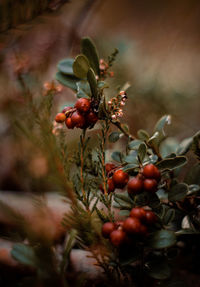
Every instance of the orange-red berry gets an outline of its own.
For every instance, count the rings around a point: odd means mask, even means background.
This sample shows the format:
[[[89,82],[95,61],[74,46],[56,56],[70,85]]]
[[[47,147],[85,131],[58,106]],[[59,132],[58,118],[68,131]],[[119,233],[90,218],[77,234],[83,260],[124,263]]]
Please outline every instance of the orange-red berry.
[[[141,222],[136,218],[134,217],[129,217],[124,221],[123,228],[128,234],[133,234],[140,233]]]
[[[130,213],[130,217],[134,217],[140,220],[140,221],[144,221],[146,218],[146,211],[141,207],[136,207],[132,209]]]
[[[94,124],[98,121],[98,117],[97,114],[96,114],[92,111],[90,111],[86,116],[86,120],[88,125],[90,125]]]
[[[146,178],[143,183],[144,185],[144,190],[150,192],[156,192],[157,188],[157,181],[154,179],[150,179]]]
[[[90,101],[89,99],[85,98],[81,98],[79,99],[78,99],[75,105],[75,108],[81,113],[85,113],[89,112],[91,106]]]
[[[55,121],[58,123],[63,123],[65,121],[66,117],[64,113],[58,113],[55,118]]]
[[[116,171],[115,171],[112,178],[113,178],[113,181],[117,189],[118,188],[124,188],[127,183],[128,183],[129,177],[128,173],[124,172],[124,171],[120,169]]]
[[[78,128],[84,128],[85,124],[85,117],[81,114],[77,112],[74,112],[71,117],[72,122],[74,125],[75,126]]]
[[[104,238],[109,238],[111,231],[112,233],[115,229],[115,224],[112,222],[107,222],[103,224],[102,229],[102,234]]]
[[[138,177],[133,177],[133,178],[129,180],[128,184],[127,188],[128,186],[128,193],[131,194],[137,194],[141,192],[142,192],[143,188],[143,180]]]
[[[111,232],[110,236],[110,240],[113,245],[117,247],[123,244],[125,240],[126,236],[126,234],[123,230],[117,229],[119,230],[115,230]]]
[[[62,113],[64,113],[72,109],[72,107],[68,106],[67,106],[63,108]]]
[[[150,225],[154,224],[157,220],[157,216],[151,211],[146,211],[145,220],[146,224]]]
[[[160,172],[157,167],[153,164],[149,164],[145,166],[144,167],[142,172],[145,177],[149,179],[156,179],[158,182],[160,179]]]
[[[75,125],[74,124],[72,121],[73,120],[69,117],[70,118],[66,118],[65,123],[68,129],[73,129]]]
[[[116,166],[116,165],[112,163],[108,163],[105,165],[106,173],[106,174],[110,173]]]
[[[113,178],[108,178],[107,181],[107,192],[109,193],[114,192],[115,188],[115,185],[112,179]],[[102,184],[100,186],[101,191],[104,192],[104,188]]]

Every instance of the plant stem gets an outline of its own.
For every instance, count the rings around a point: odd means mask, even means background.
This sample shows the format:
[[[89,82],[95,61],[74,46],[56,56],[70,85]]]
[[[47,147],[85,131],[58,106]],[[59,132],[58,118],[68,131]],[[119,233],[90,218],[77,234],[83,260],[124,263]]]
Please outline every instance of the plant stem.
[[[84,129],[82,134],[80,144],[81,142],[80,155],[81,165],[80,174],[81,186],[81,190],[83,197],[83,201],[88,212],[89,212],[89,207],[87,201],[86,193],[84,187],[84,178],[83,174],[84,164],[84,148],[85,138],[86,130]]]
[[[116,122],[111,121],[111,123],[118,127],[119,131],[120,129],[122,133],[131,140],[135,140],[137,138],[135,136],[131,134],[123,128],[122,123],[121,125],[120,121],[114,121]]]

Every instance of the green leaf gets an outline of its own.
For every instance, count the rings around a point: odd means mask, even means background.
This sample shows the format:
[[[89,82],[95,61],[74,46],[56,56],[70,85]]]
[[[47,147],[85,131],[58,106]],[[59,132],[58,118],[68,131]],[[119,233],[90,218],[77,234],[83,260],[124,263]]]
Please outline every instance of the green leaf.
[[[122,153],[118,151],[114,151],[116,152],[113,152],[111,156],[114,161],[115,159],[115,161],[120,163],[124,161],[123,160],[124,157]]]
[[[170,277],[171,273],[171,270],[167,261],[166,258],[162,257],[161,258],[157,258],[153,260],[146,263],[146,270],[145,270],[148,275],[153,278],[159,280],[164,280]]]
[[[129,196],[127,192],[122,193],[124,194],[120,193],[118,193],[114,195],[114,199],[118,198],[119,199],[120,199],[125,202],[130,203],[132,205],[133,205],[133,201]]]
[[[172,220],[173,222],[173,220],[175,216],[175,210],[170,208],[168,209],[167,209],[165,214],[163,218],[163,223],[164,225],[168,225]]]
[[[118,132],[112,132],[109,136],[109,138],[108,138],[111,143],[114,143],[119,140],[120,136],[120,133]]]
[[[140,140],[135,140],[131,141],[128,145],[128,148],[131,149],[137,149],[141,143],[144,143]]]
[[[164,128],[166,124],[170,124],[171,122],[171,116],[169,115],[165,115],[161,117],[156,124],[154,128],[154,132],[156,132],[156,131],[161,133],[164,134]]]
[[[173,246],[176,242],[176,237],[174,232],[172,231],[162,229],[162,230],[157,231],[151,234],[148,240],[148,245],[152,248],[156,249],[160,249],[167,248]]]
[[[200,191],[200,185],[194,184],[190,185],[189,184],[189,189],[187,195],[190,195],[195,194]]]
[[[61,72],[57,72],[55,77],[57,78],[55,79],[65,86],[66,86],[70,88],[75,91],[77,91],[77,87],[76,84],[78,80],[79,82],[79,79],[75,77],[70,76],[62,74]]]
[[[74,61],[73,66],[73,72],[75,76],[81,79],[83,79],[87,77],[87,74],[90,67],[88,60],[84,55],[81,54],[77,56]]]
[[[168,197],[169,201],[177,201],[182,200],[186,196],[188,192],[188,188],[187,184],[183,183],[179,183],[175,185],[174,185],[170,190],[168,194]]]
[[[142,163],[146,155],[147,149],[146,145],[143,143],[141,143],[138,149],[138,156],[139,158],[141,163]]]
[[[64,251],[61,264],[61,271],[62,275],[64,273],[67,266],[69,262],[69,259],[70,253],[75,243],[76,238],[77,234],[77,231],[73,229],[68,232],[68,234],[67,239]]]
[[[159,162],[156,164],[159,169],[162,170],[172,170],[181,166],[182,166],[187,163],[187,158],[184,156],[176,156],[178,157],[168,158],[164,159]]]
[[[179,143],[175,138],[169,137],[163,141],[160,146],[160,152],[163,158],[164,158],[170,155],[171,154],[176,152],[178,145],[179,147]]]
[[[139,131],[138,129],[137,135],[140,140],[144,141],[148,140],[150,136],[149,136],[148,132],[144,131],[146,130],[141,129]]]
[[[67,75],[74,76],[73,69],[73,67],[74,59],[70,59],[70,58],[68,59],[64,59],[58,62],[58,63],[57,67],[60,72]]]
[[[83,38],[81,42],[81,50],[82,54],[83,54],[88,58],[90,65],[96,74],[98,75],[100,74],[99,65],[99,58],[97,50],[95,45],[91,39],[87,37],[88,38]]]
[[[88,70],[87,77],[90,87],[92,93],[92,97],[93,96],[95,100],[98,100],[97,82],[94,72],[91,68]]]
[[[37,262],[35,254],[33,248],[27,245],[19,243],[15,244],[14,245],[12,251],[11,249],[11,254],[14,259],[21,263],[25,265],[30,265],[28,266],[36,267],[37,266]]]
[[[84,80],[80,80],[82,81],[77,82],[77,89],[78,91],[81,90],[86,94],[89,96],[91,96],[91,91],[90,86],[88,82],[89,81]]]
[[[176,153],[179,155],[183,155],[187,153],[189,151],[193,141],[193,137],[190,137],[185,139],[179,144],[179,148],[178,146]]]
[[[122,170],[126,172],[134,170],[134,169],[139,167],[139,163],[134,163],[133,164],[129,164],[125,165],[122,169],[124,169]]]
[[[97,85],[99,89],[104,90],[102,89],[109,88],[108,84],[106,82],[102,81],[98,81]]]
[[[138,160],[138,155],[137,151],[134,151],[132,152],[124,158],[124,160],[126,163],[130,163],[130,164],[134,163],[138,165],[139,165]]]

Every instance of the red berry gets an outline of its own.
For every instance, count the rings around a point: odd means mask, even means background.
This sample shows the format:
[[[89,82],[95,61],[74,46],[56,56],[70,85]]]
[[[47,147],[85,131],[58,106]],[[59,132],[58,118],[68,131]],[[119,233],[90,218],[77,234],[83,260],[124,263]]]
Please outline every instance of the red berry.
[[[144,190],[150,192],[156,192],[157,186],[157,181],[154,179],[145,179],[144,182]]]
[[[157,220],[157,216],[151,211],[146,211],[145,220],[146,224],[150,225],[154,224]]]
[[[112,178],[108,178],[107,181],[107,192],[109,193],[114,192],[115,188],[114,182],[113,182]],[[101,191],[104,192],[104,187],[102,183],[100,186]]]
[[[116,167],[116,165],[112,163],[108,163],[105,165],[106,173],[107,174],[111,171]]]
[[[137,194],[141,192],[142,192],[143,186],[143,180],[137,177],[133,177],[128,183],[128,193],[131,194]]]
[[[113,245],[117,247],[121,245],[123,243],[124,243],[126,237],[126,233],[122,230],[118,229],[120,230],[115,230],[111,232],[110,236],[110,240]]]
[[[120,228],[118,227],[123,227],[124,221],[120,220],[122,221],[116,221],[115,224],[116,229]]]
[[[118,188],[122,188],[120,189],[124,188],[127,183],[128,183],[129,177],[128,173],[124,172],[124,171],[120,169],[116,171],[115,171],[112,178],[113,178],[113,181],[115,185]]]
[[[137,218],[133,217],[128,217],[124,222],[123,229],[129,234],[131,234],[140,233],[140,229],[141,223]]]
[[[75,126],[78,128],[84,128],[85,124],[85,117],[81,114],[77,112],[74,112],[71,117],[72,122],[74,125]]]
[[[143,173],[142,171],[143,175],[147,178],[150,178],[155,179],[159,181],[160,179],[160,172],[156,166],[152,164],[150,164],[146,165],[143,169]]]
[[[61,123],[65,121],[66,117],[64,113],[58,113],[55,118],[55,120],[57,123]]]
[[[64,113],[72,109],[72,107],[68,106],[67,106],[63,108],[62,113]]]
[[[112,222],[106,222],[102,227],[102,234],[104,238],[109,238],[111,231],[112,233],[115,229],[115,224]]]
[[[132,209],[130,213],[130,217],[134,217],[141,221],[144,221],[146,217],[146,212],[143,208],[139,207],[136,207]]]
[[[91,104],[90,105],[90,100],[86,98],[81,98],[79,99],[78,99],[75,105],[75,108],[81,113],[86,113],[90,110]]]
[[[147,235],[148,231],[146,226],[142,224],[140,226],[139,234],[144,236]]]
[[[90,125],[95,124],[98,120],[98,116],[92,111],[90,111],[86,116],[86,120],[88,125]]]
[[[70,129],[73,129],[74,128],[74,124],[71,119],[72,118],[66,118],[65,122],[66,126]]]

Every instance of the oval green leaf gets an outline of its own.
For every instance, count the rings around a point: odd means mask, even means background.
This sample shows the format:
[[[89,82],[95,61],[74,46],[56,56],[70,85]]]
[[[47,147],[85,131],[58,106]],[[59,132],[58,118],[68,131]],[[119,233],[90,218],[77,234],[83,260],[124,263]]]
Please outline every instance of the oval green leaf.
[[[174,232],[172,231],[162,229],[162,230],[157,231],[150,235],[149,239],[148,240],[148,245],[152,248],[156,249],[160,249],[167,248],[173,246],[176,242],[176,237]]]
[[[88,60],[84,55],[81,54],[77,56],[74,61],[73,66],[73,72],[76,77],[83,79],[87,77],[87,74],[90,67]]]
[[[64,59],[60,61],[59,62],[57,66],[58,70],[64,74],[72,76],[74,75],[73,71],[73,67],[74,59],[68,58],[70,59]]]
[[[179,183],[175,185],[170,189],[170,190],[168,194],[168,197],[169,201],[178,201],[184,199],[188,192],[188,185],[184,183]]]
[[[63,85],[68,87],[75,91],[77,91],[77,86],[76,84],[78,80],[79,82],[79,79],[75,77],[67,75],[62,74],[61,72],[57,72],[55,77],[57,81],[58,81]]]
[[[92,40],[88,37],[81,39],[81,50],[82,54],[83,54],[88,58],[90,65],[92,68],[94,70],[95,74],[99,75],[99,58],[97,50],[95,45]]]

